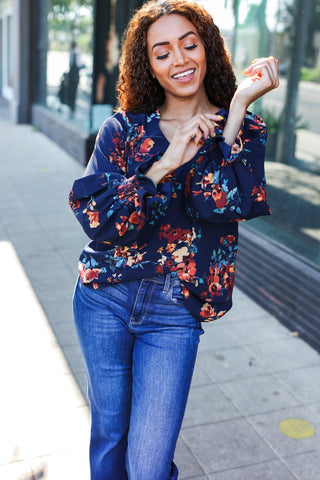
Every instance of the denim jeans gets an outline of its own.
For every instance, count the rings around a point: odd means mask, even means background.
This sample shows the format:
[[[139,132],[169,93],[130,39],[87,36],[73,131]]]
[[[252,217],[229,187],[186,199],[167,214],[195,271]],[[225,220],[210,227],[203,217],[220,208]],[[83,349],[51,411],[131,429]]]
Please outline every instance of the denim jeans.
[[[179,280],[169,275],[115,284],[95,290],[84,286],[78,281],[74,296],[74,316],[77,333],[87,369],[88,393],[91,410],[90,466],[92,480],[170,480],[178,478],[178,470],[173,460],[176,443],[183,419],[200,337],[203,332],[200,322],[194,319],[184,306],[180,290]]]

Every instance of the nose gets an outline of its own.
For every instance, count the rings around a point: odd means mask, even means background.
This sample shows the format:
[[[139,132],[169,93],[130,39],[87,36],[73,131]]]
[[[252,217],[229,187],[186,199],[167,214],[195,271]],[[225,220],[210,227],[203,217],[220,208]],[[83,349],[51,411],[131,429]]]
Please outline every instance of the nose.
[[[173,61],[175,66],[179,65],[183,65],[185,62],[185,56],[183,50],[180,48],[176,48],[174,52],[174,56]]]

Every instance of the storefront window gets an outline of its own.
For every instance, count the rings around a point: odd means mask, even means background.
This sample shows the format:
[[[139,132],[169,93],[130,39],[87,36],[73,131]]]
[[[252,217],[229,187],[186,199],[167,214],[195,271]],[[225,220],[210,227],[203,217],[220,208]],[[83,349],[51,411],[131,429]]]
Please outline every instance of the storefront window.
[[[50,0],[50,6],[48,16],[48,42],[47,65],[47,107],[58,115],[67,120],[77,128],[88,132],[90,128],[90,117],[92,82],[93,55],[92,50],[93,28],[93,0]]]
[[[8,16],[7,19],[7,37],[6,41],[7,49],[7,57],[6,55],[7,61],[7,84],[9,87],[13,87],[13,73],[12,42],[12,16]]]
[[[13,18],[12,13],[13,9],[12,2],[8,0],[4,2],[0,2],[0,94],[9,100],[13,99],[13,89],[14,85],[13,76],[14,57],[13,44]]]
[[[268,127],[268,136],[266,166],[266,175],[268,187],[268,196],[272,211],[271,217],[261,217],[247,223],[247,228],[254,229],[298,255],[318,268],[320,267],[320,66],[320,0],[312,0],[306,3],[299,0],[226,0],[221,6],[221,0],[201,0],[223,32],[232,55],[233,61],[239,83],[242,77],[241,72],[254,58],[272,55],[280,60],[280,87],[249,107],[256,113],[261,114]],[[293,136],[287,128],[290,119],[294,118]],[[294,77],[294,68],[298,72],[296,84],[291,81]],[[301,56],[298,51],[302,45]],[[296,107],[294,104],[297,90]]]

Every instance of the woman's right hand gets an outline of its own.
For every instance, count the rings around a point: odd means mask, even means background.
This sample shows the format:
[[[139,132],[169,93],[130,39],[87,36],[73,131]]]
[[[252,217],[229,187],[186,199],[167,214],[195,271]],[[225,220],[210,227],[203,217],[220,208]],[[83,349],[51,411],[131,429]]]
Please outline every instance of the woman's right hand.
[[[207,113],[203,114],[202,113],[194,116],[191,120],[181,123],[176,130],[168,148],[165,153],[159,161],[154,163],[150,169],[145,172],[145,176],[152,179],[157,184],[166,175],[170,173],[189,161],[194,157],[206,139],[215,135],[216,122],[221,120],[221,116]]]

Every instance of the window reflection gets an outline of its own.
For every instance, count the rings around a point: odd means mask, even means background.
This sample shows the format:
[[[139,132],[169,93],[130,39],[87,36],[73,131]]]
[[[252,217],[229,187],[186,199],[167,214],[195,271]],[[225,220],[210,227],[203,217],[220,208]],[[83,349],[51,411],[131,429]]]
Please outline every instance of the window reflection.
[[[247,227],[256,230],[282,245],[316,266],[320,267],[320,94],[320,0],[312,0],[305,2],[298,0],[227,0],[223,3],[219,0],[201,0],[223,32],[231,52],[239,83],[242,78],[241,72],[254,58],[272,55],[280,60],[280,86],[249,108],[256,113],[261,114],[268,127],[268,137],[266,157],[266,173],[268,188],[268,197],[272,210],[272,216],[259,218],[246,223]],[[296,83],[292,80],[296,74]]]
[[[93,0],[83,0],[79,1],[67,0],[62,1],[51,0],[48,16],[48,42],[47,67],[47,107],[82,130],[89,131],[91,97],[92,69],[93,62],[92,53],[93,19]]]

